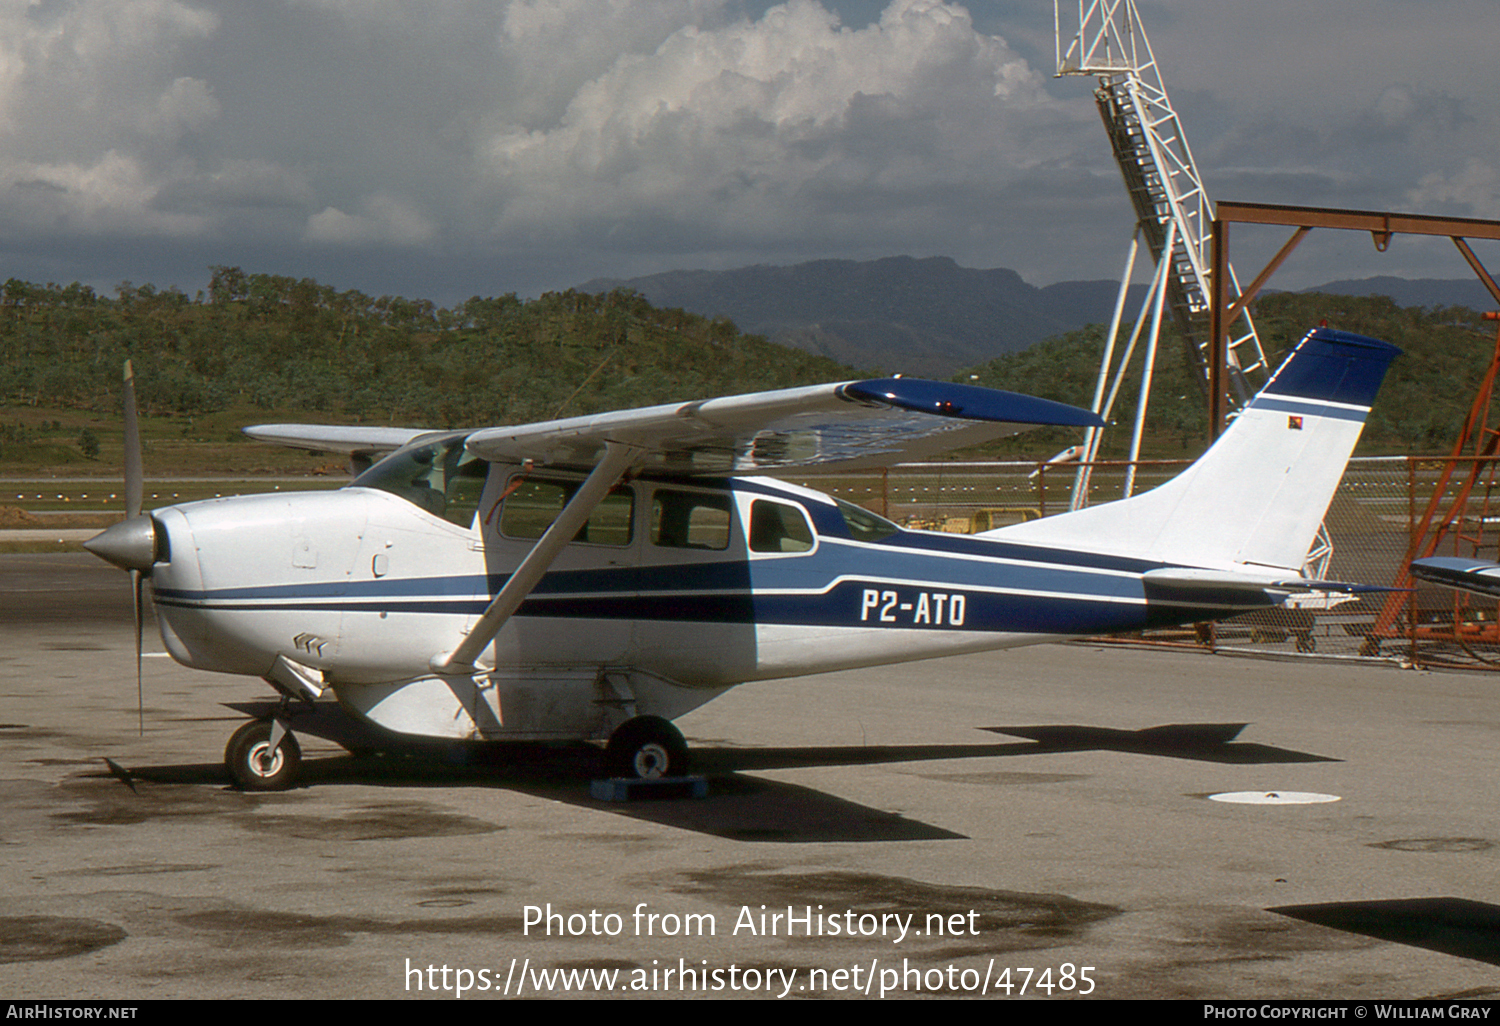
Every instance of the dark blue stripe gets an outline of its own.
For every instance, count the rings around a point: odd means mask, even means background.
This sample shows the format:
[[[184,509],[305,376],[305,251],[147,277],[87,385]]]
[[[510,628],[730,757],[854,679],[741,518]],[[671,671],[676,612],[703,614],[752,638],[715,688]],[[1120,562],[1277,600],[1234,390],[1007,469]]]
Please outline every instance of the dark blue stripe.
[[[1267,394],[1263,392],[1253,400],[1249,408],[1298,415],[1313,416],[1362,422],[1366,419],[1368,411],[1364,409],[1352,409],[1317,403],[1287,399]]]
[[[998,559],[1028,561],[1080,569],[1098,569],[1139,573],[1167,566],[1159,561],[1022,544],[989,538],[905,531],[877,544],[886,547],[985,556]]]
[[[997,586],[1037,591],[1057,591],[1125,595],[1137,587],[1136,577],[1104,576],[1091,571],[1108,568],[1134,574],[1161,567],[1160,563],[1089,555],[952,536],[903,534],[896,543],[882,545],[879,576],[930,582],[933,589]],[[753,588],[822,591],[840,577],[868,577],[872,568],[867,550],[826,543],[815,553],[803,557],[754,560],[729,559],[683,564],[556,571],[548,573],[533,592],[533,596],[622,593],[747,591]],[[248,608],[272,601],[301,608],[364,608],[371,602],[478,602],[481,607],[502,588],[509,575],[496,574],[271,585],[201,591],[159,588],[155,594],[160,602],[182,604],[204,602]],[[968,552],[983,556],[1032,561],[1040,565],[1020,565],[945,558],[952,552]]]
[[[661,622],[863,628],[898,628],[976,632],[1006,632],[1071,635],[1111,633],[1200,621],[1247,609],[1243,592],[1225,594],[1225,606],[1204,608],[1205,595],[1195,589],[1179,596],[1156,589],[1149,604],[1114,602],[1074,597],[975,592],[943,585],[913,586],[848,580],[826,594],[798,595],[699,593],[672,595],[609,594],[552,598],[535,596],[525,601],[516,615],[523,617]],[[443,600],[364,603],[347,601],[301,601],[274,605],[239,602],[162,600],[162,605],[213,611],[280,611],[284,610],[455,615],[479,615],[486,604],[481,601]],[[953,624],[955,593],[964,597],[963,623]],[[918,613],[924,593],[928,599],[928,620],[919,622]],[[872,604],[864,602],[866,592],[875,592],[880,600]],[[1140,581],[1134,582],[1135,597],[1142,595]],[[890,610],[891,620],[881,620],[882,610]]]

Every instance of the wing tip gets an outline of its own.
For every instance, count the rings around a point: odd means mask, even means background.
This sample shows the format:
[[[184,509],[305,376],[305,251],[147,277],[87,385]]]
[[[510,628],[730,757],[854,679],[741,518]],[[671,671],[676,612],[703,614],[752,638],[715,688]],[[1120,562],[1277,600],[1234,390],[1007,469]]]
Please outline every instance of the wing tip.
[[[858,402],[873,403],[926,414],[968,420],[1053,426],[1096,427],[1105,423],[1097,414],[1059,402],[981,386],[914,378],[891,377],[848,382],[839,389],[841,397]]]

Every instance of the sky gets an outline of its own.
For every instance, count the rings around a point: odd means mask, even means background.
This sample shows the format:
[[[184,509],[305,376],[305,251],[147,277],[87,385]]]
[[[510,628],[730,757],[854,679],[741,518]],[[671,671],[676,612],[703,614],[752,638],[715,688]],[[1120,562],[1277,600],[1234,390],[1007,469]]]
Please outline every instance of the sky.
[[[456,303],[474,295],[535,295],[601,277],[907,254],[950,257],[966,267],[1013,267],[1031,284],[1118,277],[1134,223],[1086,78],[1054,76],[1053,6],[1045,0],[787,0],[0,0],[0,279],[89,284],[109,295],[122,280],[196,292],[214,264],[315,279],[338,288]],[[1141,18],[1212,198],[1500,218],[1499,1],[1487,0],[1140,0]],[[1375,274],[1463,279],[1472,273],[1448,240],[1400,237],[1381,255],[1364,235],[1316,232],[1271,284],[1286,289]],[[1231,251],[1242,278],[1253,275],[1290,232],[1238,226]],[[1500,272],[1500,242],[1474,245],[1492,272]]]

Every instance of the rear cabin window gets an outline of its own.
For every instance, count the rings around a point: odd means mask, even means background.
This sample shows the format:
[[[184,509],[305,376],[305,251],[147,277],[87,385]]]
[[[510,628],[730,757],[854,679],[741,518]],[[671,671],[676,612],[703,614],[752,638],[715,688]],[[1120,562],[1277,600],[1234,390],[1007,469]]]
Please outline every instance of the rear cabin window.
[[[542,480],[524,480],[504,501],[500,522],[501,534],[514,539],[538,539],[559,515],[568,501],[580,486],[581,482]],[[574,538],[575,542],[614,546],[630,545],[633,523],[634,497],[631,488],[624,487],[608,494]]]
[[[899,533],[901,529],[895,524],[863,508],[841,500],[835,499],[837,507],[843,518],[852,538],[857,541],[874,542],[882,541]]]
[[[814,543],[812,532],[803,513],[799,508],[782,503],[758,499],[751,504],[749,546],[752,552],[767,553],[798,553],[810,551]]]
[[[665,548],[724,550],[729,547],[731,519],[728,495],[659,489],[653,494],[650,537],[653,545]]]

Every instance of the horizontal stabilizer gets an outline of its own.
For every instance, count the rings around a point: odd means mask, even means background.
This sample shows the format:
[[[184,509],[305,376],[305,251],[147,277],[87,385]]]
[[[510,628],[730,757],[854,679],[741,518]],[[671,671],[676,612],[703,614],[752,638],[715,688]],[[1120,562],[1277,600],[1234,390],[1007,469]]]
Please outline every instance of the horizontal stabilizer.
[[[877,467],[987,441],[1039,425],[1085,427],[1103,423],[1091,412],[1047,400],[974,386],[901,378],[886,378],[772,391],[476,431],[466,439],[469,451],[488,461],[534,460],[555,465],[592,467],[609,441],[639,450],[635,468],[693,475],[770,474],[814,466]]]
[[[1484,560],[1450,557],[1434,557],[1423,559],[1413,560],[1410,567],[1412,575],[1419,580],[1487,596],[1500,597],[1500,564]]]
[[[1142,578],[1147,582],[1188,590],[1213,591],[1229,591],[1242,590],[1248,592],[1272,591],[1292,593],[1317,591],[1350,594],[1382,593],[1394,590],[1388,587],[1299,577],[1265,576],[1207,569],[1179,568],[1146,571]]]

